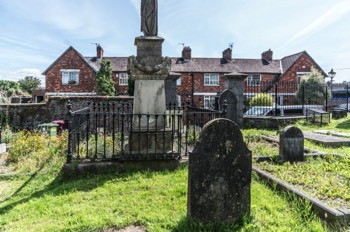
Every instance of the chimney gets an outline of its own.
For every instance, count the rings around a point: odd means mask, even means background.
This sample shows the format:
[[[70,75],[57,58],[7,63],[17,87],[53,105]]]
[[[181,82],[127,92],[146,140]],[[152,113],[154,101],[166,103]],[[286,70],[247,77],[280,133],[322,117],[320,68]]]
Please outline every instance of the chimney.
[[[103,53],[104,51],[102,47],[98,44],[97,47],[97,55],[96,56],[98,60],[99,58],[99,60],[103,58]]]
[[[232,60],[232,49],[230,48],[228,48],[222,52],[222,58],[228,62]]]
[[[189,46],[185,46],[183,49],[182,54],[182,58],[185,60],[191,60],[191,48]]]
[[[261,54],[262,60],[264,60],[268,62],[269,63],[271,63],[273,59],[273,52],[270,48],[269,50],[264,52]]]

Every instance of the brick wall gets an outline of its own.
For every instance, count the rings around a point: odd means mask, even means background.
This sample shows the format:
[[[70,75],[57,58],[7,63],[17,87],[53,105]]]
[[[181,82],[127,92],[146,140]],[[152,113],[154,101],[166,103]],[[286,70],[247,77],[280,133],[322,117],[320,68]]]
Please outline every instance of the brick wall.
[[[47,72],[46,75],[46,91],[49,92],[96,92],[96,84],[95,73],[93,70],[86,62],[77,52],[77,51],[72,48],[67,50]],[[67,84],[62,84],[62,78],[61,69],[80,69],[79,78],[79,85]]]
[[[182,73],[181,78],[181,85],[176,87],[177,94],[181,96],[181,102],[186,102],[189,95],[192,98],[192,93],[203,93],[203,95],[197,95],[193,96],[194,100],[193,98],[194,105],[199,106],[203,106],[203,100],[204,102],[203,96],[207,93],[213,93],[222,92],[224,89],[224,84],[223,73],[219,73],[219,86],[204,86],[204,73],[193,73],[193,81],[192,78],[192,74],[190,73]]]

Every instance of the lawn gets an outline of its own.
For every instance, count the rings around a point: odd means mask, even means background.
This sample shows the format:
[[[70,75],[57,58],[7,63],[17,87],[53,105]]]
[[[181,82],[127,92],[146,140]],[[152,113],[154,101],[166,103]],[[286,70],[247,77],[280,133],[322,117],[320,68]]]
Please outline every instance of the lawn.
[[[291,196],[279,192],[264,185],[253,172],[251,190],[251,214],[235,225],[216,224],[208,225],[189,221],[186,216],[187,210],[187,165],[174,171],[156,172],[149,171],[135,172],[114,172],[98,175],[67,179],[63,178],[60,173],[60,168],[63,164],[64,160],[66,137],[62,136],[56,140],[42,138],[37,133],[35,139],[23,134],[18,134],[19,140],[16,147],[21,146],[14,154],[9,154],[9,158],[13,161],[7,168],[12,174],[0,174],[0,231],[100,231],[125,228],[130,225],[142,226],[148,231],[344,231],[348,229],[337,226],[329,227],[311,212],[310,205]],[[261,155],[277,156],[278,152],[278,146],[261,141],[261,135],[278,136],[278,131],[254,130],[243,130],[244,137],[254,156]],[[320,174],[311,174],[302,167],[295,167],[287,164],[269,167],[272,173],[274,168],[279,167],[278,174],[293,178],[289,173],[297,173],[301,182],[308,182],[311,176]],[[338,170],[344,170],[350,165],[340,160],[329,160],[327,168],[331,170],[325,178],[331,184],[335,176],[344,175],[344,180],[349,179],[348,171],[344,172]],[[346,119],[335,120],[326,128],[330,130],[339,130],[345,132],[350,132],[350,116]],[[300,121],[297,126],[305,130],[312,130],[321,128]],[[343,198],[348,195],[349,184],[345,182],[345,188],[334,194],[340,194]],[[331,149],[332,153],[348,154],[345,148]],[[329,148],[323,148],[317,145],[305,143],[309,146],[326,151]],[[322,171],[322,167],[309,167],[310,170]],[[43,145],[34,144],[33,141],[42,141]],[[344,184],[336,180],[335,183]]]
[[[4,186],[7,190],[0,197],[0,231],[99,231],[105,228],[123,228],[129,225],[142,225],[149,231],[296,231],[327,231],[326,226],[309,211],[308,205],[274,191],[259,182],[257,177],[253,177],[251,193],[252,200],[251,205],[251,215],[236,225],[205,225],[189,222],[186,216],[187,166],[174,171],[160,172],[134,172],[114,173],[68,180],[64,180],[59,174],[41,174],[26,176],[2,176],[0,182],[1,190]]]

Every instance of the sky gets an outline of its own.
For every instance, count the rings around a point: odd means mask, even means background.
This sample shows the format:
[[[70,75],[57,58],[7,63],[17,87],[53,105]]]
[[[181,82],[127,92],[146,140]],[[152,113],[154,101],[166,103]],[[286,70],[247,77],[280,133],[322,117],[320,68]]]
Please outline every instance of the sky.
[[[295,0],[291,1],[279,0],[158,0],[158,35],[164,38],[163,49],[163,56],[180,57],[183,46],[190,46],[192,50],[192,57],[221,57],[224,50],[233,44],[233,58],[260,58],[262,52],[271,49],[275,60],[303,51],[307,51],[327,74],[333,68],[336,73],[334,82],[350,81],[350,0]],[[135,37],[141,36],[140,27],[140,0],[0,0],[0,79],[17,81],[28,75],[38,77],[44,82],[44,77],[40,75],[71,45],[84,56],[96,56],[96,42],[103,47],[105,56],[128,56],[137,54],[134,42]]]

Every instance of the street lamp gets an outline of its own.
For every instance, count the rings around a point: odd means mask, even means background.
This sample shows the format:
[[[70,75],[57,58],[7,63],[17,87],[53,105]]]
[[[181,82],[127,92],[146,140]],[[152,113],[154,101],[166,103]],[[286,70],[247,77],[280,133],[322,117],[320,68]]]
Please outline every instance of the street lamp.
[[[336,72],[334,72],[333,67],[329,73],[328,71],[328,77],[330,77],[331,81],[331,86],[333,82],[333,80],[334,76],[335,78]]]
[[[328,71],[328,77],[330,77],[331,81],[330,85],[331,91],[331,106],[333,109],[333,95],[332,90],[333,78],[335,77],[336,73],[333,69],[333,67],[329,73]]]

